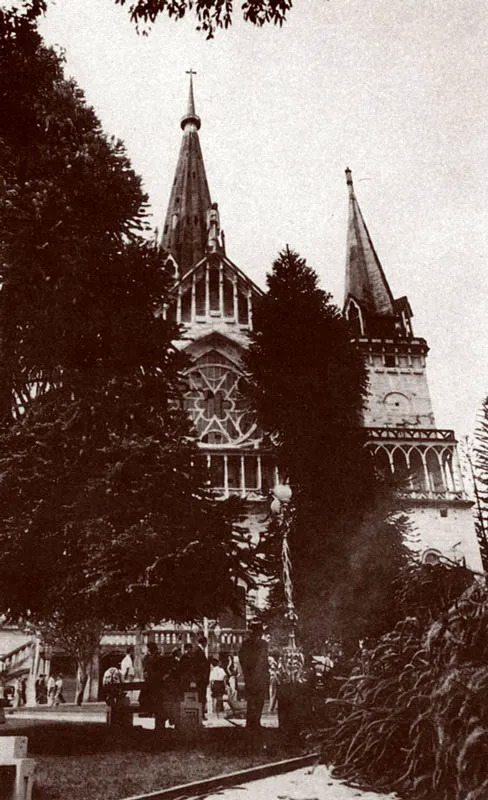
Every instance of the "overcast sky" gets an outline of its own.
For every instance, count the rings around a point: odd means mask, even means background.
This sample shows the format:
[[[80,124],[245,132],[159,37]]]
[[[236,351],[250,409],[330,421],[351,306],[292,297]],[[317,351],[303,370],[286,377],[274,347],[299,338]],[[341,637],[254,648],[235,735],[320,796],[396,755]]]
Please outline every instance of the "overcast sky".
[[[180,119],[186,110],[189,67],[198,72],[194,80],[196,109],[202,120],[200,136],[212,200],[218,202],[229,257],[261,286],[277,252],[287,244],[298,251],[319,274],[323,286],[342,305],[348,204],[344,170],[351,167],[358,199],[395,297],[407,294],[414,312],[414,334],[426,338],[431,348],[428,376],[438,427],[453,427],[460,436],[473,430],[475,413],[488,389],[487,177],[488,173],[488,105],[486,87],[488,68],[488,17],[484,0],[297,0],[284,28],[256,29],[239,21],[207,42],[190,19],[176,22],[161,18],[147,37],[138,35],[125,10],[109,0],[53,0],[41,28],[46,40],[65,49],[67,67],[97,111],[106,132],[124,140],[135,170],[142,175],[151,202],[155,226],[162,227],[181,139]]]

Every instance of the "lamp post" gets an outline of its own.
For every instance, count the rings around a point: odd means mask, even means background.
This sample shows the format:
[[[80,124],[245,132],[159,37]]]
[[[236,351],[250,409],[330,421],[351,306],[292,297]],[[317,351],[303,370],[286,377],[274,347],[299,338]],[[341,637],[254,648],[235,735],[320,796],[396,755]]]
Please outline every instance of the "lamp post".
[[[291,487],[287,484],[278,484],[272,489],[273,497],[271,504],[271,512],[277,516],[282,537],[282,554],[283,584],[287,608],[285,616],[290,625],[287,647],[285,649],[286,663],[285,667],[290,682],[294,683],[300,680],[304,664],[303,653],[296,643],[296,630],[298,619],[293,597],[292,567],[289,544],[289,533],[293,518],[289,506],[292,496]]]

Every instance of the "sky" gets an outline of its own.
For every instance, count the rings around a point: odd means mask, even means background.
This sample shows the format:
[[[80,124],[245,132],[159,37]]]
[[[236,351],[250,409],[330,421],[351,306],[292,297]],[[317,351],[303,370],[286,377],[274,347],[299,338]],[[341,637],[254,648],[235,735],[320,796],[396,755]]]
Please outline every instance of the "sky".
[[[488,247],[486,177],[488,173],[488,105],[486,85],[488,70],[488,17],[483,0],[296,0],[285,26],[257,29],[237,18],[232,27],[208,42],[190,17],[177,21],[161,18],[145,37],[137,33],[126,9],[109,0],[51,0],[40,30],[47,42],[64,49],[67,74],[73,76],[98,114],[105,132],[122,140],[149,196],[154,226],[162,228],[181,139],[180,119],[186,111],[189,68],[198,72],[194,79],[196,110],[202,121],[200,138],[212,200],[218,202],[228,256],[262,288],[273,261],[284,246],[297,250],[318,273],[322,285],[340,306],[343,301],[348,203],[344,169],[351,167],[358,200],[395,298],[407,294],[414,313],[414,333],[426,339],[430,347],[428,377],[438,428],[454,428],[459,436],[472,433],[479,404],[488,393],[488,284],[486,280]]]

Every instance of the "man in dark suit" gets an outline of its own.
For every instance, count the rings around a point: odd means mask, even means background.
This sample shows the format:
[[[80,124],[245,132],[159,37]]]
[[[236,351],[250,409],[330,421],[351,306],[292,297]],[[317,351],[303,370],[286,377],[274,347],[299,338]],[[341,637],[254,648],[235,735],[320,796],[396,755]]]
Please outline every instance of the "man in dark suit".
[[[192,654],[192,661],[199,700],[202,706],[202,713],[204,720],[206,717],[206,695],[210,672],[210,664],[206,654],[207,640],[205,636],[200,635],[197,642],[197,646]]]
[[[244,677],[247,703],[246,726],[250,732],[258,732],[261,727],[261,716],[269,685],[269,673],[267,644],[263,638],[263,626],[261,622],[255,621],[249,624],[250,635],[242,644],[239,654],[239,659]]]

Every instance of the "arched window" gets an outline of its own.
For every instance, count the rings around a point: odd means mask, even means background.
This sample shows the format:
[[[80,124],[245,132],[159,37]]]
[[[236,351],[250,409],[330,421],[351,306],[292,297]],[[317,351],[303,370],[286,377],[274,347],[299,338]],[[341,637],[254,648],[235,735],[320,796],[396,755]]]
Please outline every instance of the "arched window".
[[[390,462],[388,454],[384,448],[380,446],[376,451],[374,455],[374,461],[375,469],[379,476],[383,477],[385,479],[391,479],[391,475],[392,475]]]
[[[433,548],[429,548],[422,553],[421,559],[422,563],[434,566],[440,563],[442,556],[441,552],[438,550]]]
[[[431,491],[438,492],[445,492],[446,489],[443,478],[441,468],[437,451],[431,448],[427,451],[426,458],[427,469],[431,486]]]
[[[409,475],[409,471],[407,461],[406,454],[400,447],[396,447],[393,454],[393,461],[395,482],[401,484],[400,488],[407,488],[407,483]]]
[[[187,373],[189,388],[185,395],[185,405],[198,432],[201,442],[209,445],[228,444],[236,445],[245,441],[250,442],[259,437],[255,416],[246,397],[241,390],[243,377],[234,364],[216,350],[212,350],[197,360]]]
[[[353,333],[359,336],[364,335],[364,328],[362,316],[361,311],[359,305],[355,301],[351,299],[348,306],[347,313],[347,318],[349,322],[352,329]]]
[[[419,492],[424,491],[429,488],[425,486],[425,471],[420,452],[414,448],[410,452],[409,458],[410,466],[410,484],[412,491]]]

